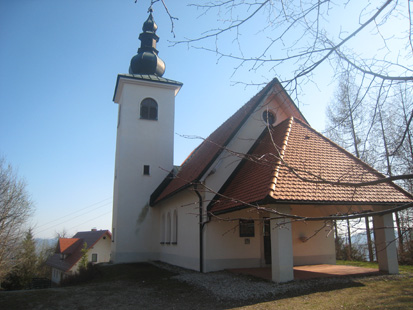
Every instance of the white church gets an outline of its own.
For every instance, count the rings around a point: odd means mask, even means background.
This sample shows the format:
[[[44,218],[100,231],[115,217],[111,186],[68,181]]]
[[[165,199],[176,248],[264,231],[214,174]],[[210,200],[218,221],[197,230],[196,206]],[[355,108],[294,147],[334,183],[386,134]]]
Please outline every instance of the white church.
[[[159,39],[156,33],[157,28],[151,12],[140,35],[141,46],[130,62],[129,74],[118,74],[113,101],[119,105],[116,149],[111,260],[116,263],[153,261],[157,260],[201,272],[208,272],[233,268],[248,268],[271,267],[272,281],[286,282],[294,279],[293,266],[328,264],[336,264],[333,221],[342,215],[372,211],[377,254],[380,270],[391,274],[398,273],[397,252],[393,226],[392,210],[413,201],[412,195],[391,182],[361,187],[337,186],[336,182],[356,183],[380,179],[384,176],[313,129],[277,80],[273,80],[237,111],[197,147],[178,168],[173,165],[175,98],[184,84],[164,77],[165,65],[158,55],[156,44]]]

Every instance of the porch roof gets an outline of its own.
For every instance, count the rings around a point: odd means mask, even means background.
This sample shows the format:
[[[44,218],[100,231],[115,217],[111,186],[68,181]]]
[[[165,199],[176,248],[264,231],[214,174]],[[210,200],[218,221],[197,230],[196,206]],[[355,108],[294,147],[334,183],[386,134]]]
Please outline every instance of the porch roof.
[[[243,160],[209,206],[209,211],[217,214],[249,206],[256,203],[285,203],[338,204],[368,205],[387,204],[395,205],[412,202],[413,196],[409,193],[393,183],[384,183],[373,185],[356,187],[339,185],[342,182],[357,183],[382,179],[384,176],[363,162],[298,119],[291,117],[273,128],[265,130],[255,145]],[[337,184],[327,184],[323,181],[336,182]]]

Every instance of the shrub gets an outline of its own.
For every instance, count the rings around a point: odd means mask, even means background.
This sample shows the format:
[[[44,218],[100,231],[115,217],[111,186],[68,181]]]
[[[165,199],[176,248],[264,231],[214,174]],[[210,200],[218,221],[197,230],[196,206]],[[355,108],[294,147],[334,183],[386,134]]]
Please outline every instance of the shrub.
[[[366,259],[362,247],[356,244],[352,244],[352,245],[351,249],[348,244],[344,243],[344,239],[340,237],[336,237],[335,241],[336,247],[336,258],[337,260],[358,261],[365,261]]]
[[[95,265],[90,262],[89,261],[86,268],[79,268],[79,271],[75,274],[64,277],[60,284],[62,286],[66,286],[77,285],[79,284],[88,282],[95,278],[99,273],[98,269]]]
[[[413,240],[410,240],[410,241],[404,244],[404,251],[399,251],[399,263],[405,265],[413,265]]]

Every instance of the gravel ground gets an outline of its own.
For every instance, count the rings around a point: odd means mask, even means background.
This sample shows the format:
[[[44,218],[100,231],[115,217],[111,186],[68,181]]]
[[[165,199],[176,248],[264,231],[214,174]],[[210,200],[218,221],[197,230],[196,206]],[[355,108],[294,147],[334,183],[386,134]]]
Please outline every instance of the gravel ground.
[[[279,284],[245,275],[240,275],[225,271],[206,273],[200,273],[173,266],[159,262],[152,263],[156,266],[178,274],[178,275],[171,277],[179,281],[205,289],[219,300],[223,301],[234,300],[244,300],[268,298],[286,294],[291,295],[299,294],[312,291],[317,287],[321,289],[332,287],[336,285],[346,285],[354,282],[354,278],[350,277],[330,278],[317,279],[301,281],[296,281],[283,284]],[[374,276],[372,279],[378,280],[381,276]],[[390,276],[386,276],[388,280]]]

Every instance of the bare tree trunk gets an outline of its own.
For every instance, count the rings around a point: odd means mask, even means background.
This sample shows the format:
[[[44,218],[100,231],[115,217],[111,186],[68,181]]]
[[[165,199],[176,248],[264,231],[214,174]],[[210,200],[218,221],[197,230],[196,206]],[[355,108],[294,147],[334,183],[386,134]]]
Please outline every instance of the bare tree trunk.
[[[349,113],[351,128],[351,132],[353,140],[353,143],[355,151],[357,158],[360,158],[359,150],[358,147],[356,131],[354,122],[353,111],[352,107],[350,103],[350,95],[349,84],[347,84],[347,92],[346,90],[347,99],[346,97],[347,106]],[[351,236],[350,223],[348,219],[347,221],[348,241],[348,245],[349,245],[348,249],[349,253],[348,258],[352,260],[352,247]],[[357,98],[355,98],[355,101],[357,101]]]
[[[350,222],[347,218],[347,225],[348,241],[348,256],[347,256],[350,261],[352,257],[352,250],[351,233],[350,226]]]
[[[352,107],[350,103],[350,97],[349,90],[347,90],[347,103],[349,114],[351,125],[351,130],[353,141],[353,143],[355,151],[357,158],[360,158],[360,154],[359,152],[357,138],[355,126],[354,122],[353,113]],[[356,99],[357,101],[357,98]]]
[[[383,122],[381,109],[379,105],[379,115],[380,123],[382,134],[383,143],[385,150],[386,159],[387,167],[387,173],[391,178],[392,174],[391,167],[390,158],[387,140],[386,138],[384,126]]]
[[[374,261],[374,256],[372,244],[371,233],[369,223],[369,218],[367,217],[365,217],[365,222],[367,238],[368,249],[369,257],[369,261],[372,262]]]
[[[337,221],[333,220],[335,221],[333,221],[334,225],[335,241],[336,247],[337,249],[338,240],[339,236],[338,234]]]
[[[380,123],[383,141],[385,152],[387,167],[387,173],[390,178],[392,176],[392,172],[390,159],[390,155],[387,141],[383,122],[381,109],[379,105],[379,109]],[[396,222],[398,237],[399,250],[402,254],[403,252],[403,237],[402,230],[400,225],[400,221],[398,212],[395,212]]]
[[[409,127],[411,119],[408,114],[409,114],[406,110],[406,104],[404,96],[401,96],[401,100],[403,111],[403,115],[404,121],[407,127],[406,130],[406,136],[408,143],[408,151],[410,154],[411,159],[413,160],[413,145],[411,133]],[[402,231],[405,226],[401,223],[399,214],[400,213],[396,212],[396,222],[398,231],[399,243],[399,249],[400,253],[404,253],[404,241],[403,231]]]

